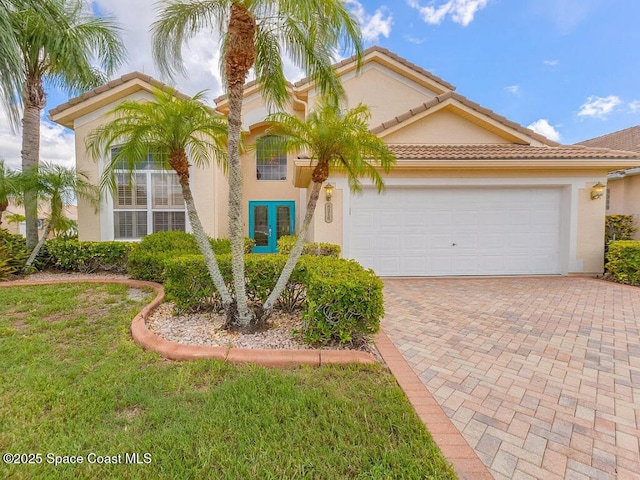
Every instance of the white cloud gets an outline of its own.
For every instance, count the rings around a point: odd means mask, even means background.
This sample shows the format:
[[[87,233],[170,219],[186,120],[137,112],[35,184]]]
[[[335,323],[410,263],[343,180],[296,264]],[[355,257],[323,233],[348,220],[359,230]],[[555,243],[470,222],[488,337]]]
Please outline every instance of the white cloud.
[[[514,95],[519,95],[520,93],[520,89],[519,85],[512,85],[510,86],[505,87],[505,88],[506,91]]]
[[[391,28],[393,24],[393,20],[392,16],[384,6],[377,9],[373,15],[367,13],[363,5],[357,0],[346,0],[346,4],[350,7],[351,12],[358,21],[360,25],[362,36],[365,41],[372,42],[377,41],[380,35],[388,38],[391,32]]]
[[[622,103],[621,99],[615,95],[611,95],[607,97],[590,96],[587,100],[581,107],[578,116],[585,117],[594,117],[603,118],[615,109],[615,107]]]
[[[553,67],[557,66],[559,62],[557,59],[552,59],[550,60],[544,60],[543,64]]]
[[[420,38],[410,35],[406,34],[402,37],[408,42],[416,45],[420,45],[422,44],[427,40],[424,38]]]
[[[634,100],[628,104],[629,109],[631,112],[632,113],[636,113],[640,111],[640,100]]]
[[[436,6],[423,6],[416,0],[408,0],[408,3],[412,8],[417,9],[423,19],[427,23],[437,25],[441,23],[449,15],[454,22],[467,27],[473,20],[476,13],[487,5],[488,0],[449,0]]]
[[[70,167],[75,166],[75,146],[73,133],[61,126],[50,122],[41,118],[40,136],[41,134],[40,147],[40,157],[41,161],[46,161]],[[7,166],[13,169],[21,169],[21,131],[15,133],[11,131],[6,115],[3,111],[0,111],[0,157],[4,159]]]
[[[549,139],[556,142],[560,142],[560,133],[551,125],[547,119],[539,119],[528,126],[528,128],[539,134],[544,136]]]

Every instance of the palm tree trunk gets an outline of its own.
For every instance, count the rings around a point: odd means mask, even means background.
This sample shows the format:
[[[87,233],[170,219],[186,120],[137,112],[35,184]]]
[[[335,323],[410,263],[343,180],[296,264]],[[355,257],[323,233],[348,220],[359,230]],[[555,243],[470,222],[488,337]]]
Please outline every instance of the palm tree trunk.
[[[289,255],[286,263],[274,288],[268,298],[264,303],[261,321],[266,321],[272,313],[275,303],[279,298],[284,290],[302,253],[308,232],[309,227],[313,218],[322,184],[322,182],[314,182],[313,187],[307,205],[307,209],[303,223],[295,244]]]
[[[41,79],[38,78],[34,79],[27,79],[24,94],[24,105],[22,143],[22,171],[25,172],[33,168],[37,168],[39,162],[40,140],[40,113],[46,102],[46,96],[42,87]],[[38,230],[37,225],[38,215],[37,194],[33,191],[27,191],[24,198],[26,223],[26,231],[27,247],[34,248],[38,241]]]
[[[8,202],[0,202],[0,225],[2,225],[2,221],[4,212],[7,210],[8,206]]]
[[[233,300],[231,296],[220,271],[218,263],[216,259],[210,243],[199,219],[190,187],[188,177],[179,176],[179,181],[182,188],[182,192],[190,222],[198,245],[203,256],[210,276],[221,298],[225,311],[228,311],[231,307]]]
[[[234,323],[241,329],[247,328],[255,318],[253,312],[249,311],[245,283],[244,246],[244,234],[242,220],[242,175],[239,150],[241,127],[241,113],[242,109],[244,85],[247,73],[255,61],[255,35],[256,25],[255,20],[249,11],[237,3],[232,3],[228,30],[228,47],[225,58],[225,69],[229,100],[228,129],[229,191],[229,230],[231,245],[233,282],[237,308],[237,316]]]
[[[33,249],[23,268],[23,273],[28,273],[31,266],[35,260],[42,247],[46,241],[50,233],[55,222],[53,215],[49,222],[46,223],[45,229],[41,237]]]

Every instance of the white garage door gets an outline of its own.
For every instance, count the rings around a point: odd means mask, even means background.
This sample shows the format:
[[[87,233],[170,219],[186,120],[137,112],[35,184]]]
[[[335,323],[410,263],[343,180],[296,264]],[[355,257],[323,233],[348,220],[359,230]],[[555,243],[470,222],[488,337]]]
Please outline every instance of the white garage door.
[[[385,193],[379,195],[372,189],[351,197],[349,256],[382,276],[506,275],[517,274],[560,274],[560,229],[561,189],[555,188],[388,188]]]

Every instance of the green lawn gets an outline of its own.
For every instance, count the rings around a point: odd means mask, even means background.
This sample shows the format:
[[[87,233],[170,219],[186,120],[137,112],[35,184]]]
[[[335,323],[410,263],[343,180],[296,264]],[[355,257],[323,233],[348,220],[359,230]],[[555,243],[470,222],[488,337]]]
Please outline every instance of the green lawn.
[[[0,478],[175,478],[258,479],[456,478],[388,371],[382,366],[325,367],[276,370],[248,366],[240,367],[217,361],[172,362],[141,349],[130,339],[129,324],[143,303],[128,299],[126,286],[77,284],[50,286],[0,288],[0,453],[34,454],[23,459],[41,463],[13,465],[0,462]],[[53,464],[80,455],[81,465]]]

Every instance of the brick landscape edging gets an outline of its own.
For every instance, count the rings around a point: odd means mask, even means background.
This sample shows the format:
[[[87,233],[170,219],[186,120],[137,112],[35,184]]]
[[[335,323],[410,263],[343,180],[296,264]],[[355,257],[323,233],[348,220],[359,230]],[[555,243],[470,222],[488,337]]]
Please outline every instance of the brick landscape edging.
[[[163,302],[165,294],[162,285],[158,283],[126,279],[66,279],[62,280],[22,280],[7,282],[0,282],[0,287],[49,285],[63,283],[114,283],[127,285],[133,288],[151,288],[157,293],[156,297],[135,316],[131,324],[131,331],[134,341],[147,350],[155,352],[168,359],[180,361],[200,359],[217,359],[236,364],[244,364],[251,363],[268,367],[283,368],[304,365],[319,366],[325,364],[341,364],[356,363],[369,364],[378,362],[374,356],[366,352],[346,350],[313,350],[255,349],[188,345],[169,341],[150,331],[146,326],[146,318]]]
[[[382,329],[377,335],[375,341],[377,349],[416,412],[427,428],[445,457],[453,466],[456,473],[461,480],[492,480],[493,476],[443,410],[419,377],[415,373],[400,352]]]

